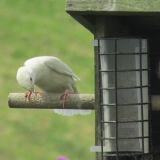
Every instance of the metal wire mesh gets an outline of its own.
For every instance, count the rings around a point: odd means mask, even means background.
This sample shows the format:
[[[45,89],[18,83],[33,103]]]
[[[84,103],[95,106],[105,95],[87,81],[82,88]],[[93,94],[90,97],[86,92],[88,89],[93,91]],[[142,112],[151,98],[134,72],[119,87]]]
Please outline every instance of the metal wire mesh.
[[[110,156],[115,156],[117,160],[118,160],[120,156],[142,156],[142,160],[144,160],[144,156],[152,153],[151,128],[151,106],[150,83],[150,69],[148,55],[148,49],[147,40],[139,38],[99,38],[98,41],[99,67],[99,73],[101,81],[99,87],[101,103],[100,101],[101,127],[101,152],[102,158]]]

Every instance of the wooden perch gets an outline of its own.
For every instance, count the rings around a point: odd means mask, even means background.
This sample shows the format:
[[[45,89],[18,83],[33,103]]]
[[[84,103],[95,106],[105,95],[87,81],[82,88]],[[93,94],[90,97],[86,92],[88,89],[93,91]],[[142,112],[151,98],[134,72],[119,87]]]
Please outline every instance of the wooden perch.
[[[59,99],[60,95],[58,94],[40,94],[35,97],[32,94],[30,101],[27,101],[24,95],[24,93],[10,93],[8,99],[8,103],[10,108],[23,108],[48,109],[61,109],[63,108],[62,101]],[[89,109],[94,110],[94,106],[95,100],[94,94],[70,94],[69,98],[66,100],[65,109]],[[155,111],[160,111],[160,95],[152,95],[151,98],[152,106],[152,110]]]
[[[10,93],[8,99],[8,104],[10,108],[26,108],[45,109],[62,109],[63,107],[62,100],[60,100],[60,94],[52,94],[50,93],[38,94],[36,98],[32,93],[32,95],[30,101],[26,101],[28,100],[26,99],[24,93]],[[95,102],[93,94],[70,94],[70,95],[66,101],[65,108],[66,109],[94,109],[94,102]]]

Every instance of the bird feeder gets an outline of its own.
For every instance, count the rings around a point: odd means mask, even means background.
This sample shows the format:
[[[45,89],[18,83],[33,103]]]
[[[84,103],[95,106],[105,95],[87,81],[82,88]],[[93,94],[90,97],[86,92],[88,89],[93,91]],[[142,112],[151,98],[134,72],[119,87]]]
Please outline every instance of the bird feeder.
[[[150,153],[149,149],[151,136],[150,135],[150,113],[151,109],[150,100],[149,68],[148,55],[148,46],[147,39],[137,38],[125,38],[100,38],[93,41],[93,45],[98,47],[99,63],[99,76],[100,82],[99,87],[100,99],[99,108],[100,112],[101,134],[101,146],[90,147],[93,150],[98,151],[102,153],[102,157],[111,156],[116,156],[116,157],[128,155],[142,155]]]
[[[95,129],[95,146],[91,146],[91,151],[95,151],[97,160],[103,159],[108,160],[113,158],[117,159],[128,157],[140,157],[144,160],[146,157],[152,159],[153,155],[152,151],[153,145],[152,141],[151,110],[151,94],[159,94],[156,88],[159,88],[158,81],[156,74],[154,72],[156,69],[157,55],[155,55],[159,48],[157,32],[159,36],[160,21],[159,10],[160,2],[146,1],[142,1],[120,0],[101,1],[67,0],[66,5],[66,11],[76,20],[89,30],[94,35],[94,39],[93,43],[94,47],[95,65],[95,120],[96,124]],[[153,71],[151,76],[150,71],[151,69]],[[154,130],[159,133],[159,131],[155,129]],[[156,117],[154,121],[153,122],[157,121]]]
[[[151,107],[150,97],[149,90],[150,92],[149,75],[150,69],[148,59],[148,50],[147,39],[135,38],[99,38],[101,39],[93,40],[93,45],[98,46],[99,64],[99,73],[100,85],[99,83],[100,102],[99,107],[100,111],[101,123],[101,146],[92,147],[92,150],[98,151],[102,151],[102,156],[111,156],[115,155],[116,157],[121,156],[128,154],[132,155],[147,154],[149,153],[150,126],[150,115]]]

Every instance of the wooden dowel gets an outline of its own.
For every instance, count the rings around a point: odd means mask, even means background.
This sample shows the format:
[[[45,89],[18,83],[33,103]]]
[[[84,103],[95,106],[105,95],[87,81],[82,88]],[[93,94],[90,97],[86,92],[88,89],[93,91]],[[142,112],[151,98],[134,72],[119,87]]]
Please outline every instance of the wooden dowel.
[[[43,109],[62,109],[63,107],[62,100],[60,100],[60,94],[53,94],[49,93],[39,94],[37,94],[36,98],[32,93],[31,97],[32,98],[28,101],[25,97],[24,93],[10,93],[8,99],[8,104],[10,108],[24,108]],[[66,101],[65,105],[65,109],[89,109],[93,110],[94,108],[94,102],[95,102],[94,98],[94,94],[70,94]]]
[[[33,94],[28,102],[24,95],[24,93],[10,93],[8,99],[8,103],[10,108],[25,108],[44,109],[61,109],[63,108],[62,101],[59,97],[61,96],[58,94],[48,94],[50,93],[38,94],[36,98]],[[66,100],[65,109],[89,109],[94,110],[95,99],[94,94],[70,94],[69,98]],[[151,96],[152,110],[155,111],[160,111],[160,95],[153,95]]]

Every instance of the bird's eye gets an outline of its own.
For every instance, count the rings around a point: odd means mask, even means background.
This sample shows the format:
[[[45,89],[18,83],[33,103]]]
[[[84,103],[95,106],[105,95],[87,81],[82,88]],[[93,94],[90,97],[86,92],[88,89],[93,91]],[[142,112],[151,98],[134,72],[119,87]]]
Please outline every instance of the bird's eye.
[[[31,82],[32,80],[32,78],[30,77]]]

